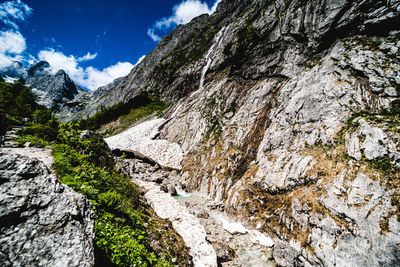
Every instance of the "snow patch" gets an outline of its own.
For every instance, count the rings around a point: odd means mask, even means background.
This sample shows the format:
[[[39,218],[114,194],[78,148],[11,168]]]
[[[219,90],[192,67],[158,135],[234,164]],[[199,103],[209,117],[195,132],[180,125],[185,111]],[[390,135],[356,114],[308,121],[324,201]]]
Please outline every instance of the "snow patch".
[[[221,216],[221,217],[216,218],[223,223],[223,228],[231,234],[233,235],[236,234],[244,234],[248,233],[248,231],[241,223],[237,222],[231,222],[229,221],[225,218]]]
[[[105,139],[110,149],[114,150],[118,149],[124,151],[133,152],[136,156],[148,159],[160,165],[161,167],[169,169],[181,170],[181,162],[183,158],[183,152],[181,148],[177,143],[173,143],[167,140],[154,140],[158,135],[160,130],[167,120],[164,119],[153,119],[155,120],[148,121],[131,128],[122,133]]]
[[[159,217],[170,220],[172,223],[173,227],[182,238],[190,250],[190,254],[193,258],[194,267],[217,267],[217,258],[216,253],[212,245],[208,243],[205,229],[198,221],[195,216],[189,213],[186,208],[182,206],[170,195],[161,191],[159,186],[152,183],[139,180],[135,180],[135,183],[147,190],[145,197]]]
[[[252,242],[260,244],[262,246],[271,247],[274,245],[274,241],[269,237],[256,230],[253,230],[249,232]]]

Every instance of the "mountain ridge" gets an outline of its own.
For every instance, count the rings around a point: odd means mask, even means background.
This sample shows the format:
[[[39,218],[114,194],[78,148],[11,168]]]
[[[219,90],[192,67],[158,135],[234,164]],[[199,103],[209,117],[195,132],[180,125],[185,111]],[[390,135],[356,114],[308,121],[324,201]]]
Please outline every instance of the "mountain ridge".
[[[215,14],[198,17],[188,24],[179,27],[168,36],[116,87],[99,96],[86,112],[92,114],[100,107],[122,102],[145,91],[173,104],[165,114],[166,124],[152,131],[160,131],[153,143],[163,140],[180,146],[184,154],[179,181],[189,190],[199,192],[225,208],[225,212],[249,227],[255,228],[270,236],[275,242],[273,256],[277,264],[284,266],[314,265],[319,266],[391,266],[399,264],[398,250],[399,234],[399,155],[398,114],[400,42],[399,37],[400,1],[254,1],[222,1]],[[133,134],[117,141],[124,144],[124,150],[142,155],[162,154],[149,145],[141,150],[126,143],[135,139]]]

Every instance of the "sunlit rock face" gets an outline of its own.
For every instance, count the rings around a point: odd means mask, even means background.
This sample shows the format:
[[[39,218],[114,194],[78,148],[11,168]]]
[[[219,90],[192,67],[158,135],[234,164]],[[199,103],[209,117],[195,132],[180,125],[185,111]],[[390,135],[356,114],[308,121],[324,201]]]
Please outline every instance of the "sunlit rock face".
[[[90,96],[89,92],[79,87],[69,76],[64,70],[54,70],[48,62],[44,61],[41,61],[30,66],[28,69],[19,62],[15,62],[5,69],[0,70],[0,75],[4,78],[6,82],[13,83],[21,77],[26,80],[26,85],[32,88],[33,93],[37,96],[37,102],[52,110],[53,114],[57,116],[61,121],[66,121],[73,117],[73,114],[83,109],[87,101]],[[118,79],[113,84],[117,83]]]
[[[400,124],[396,110],[400,85],[400,39],[399,35],[400,1],[273,1],[244,1],[222,1],[215,14],[201,16],[186,25],[180,26],[160,42],[158,46],[115,87],[97,95],[92,106],[84,112],[93,113],[100,105],[113,105],[146,91],[174,104],[164,116],[166,120],[159,131],[151,140],[165,140],[180,146],[183,154],[181,180],[191,190],[199,191],[216,201],[223,203],[228,214],[235,216],[247,227],[255,227],[275,240],[274,258],[279,265],[372,266],[399,266],[399,172]]]
[[[83,109],[86,100],[89,96],[89,92],[79,87],[68,75],[64,70],[53,71],[54,70],[47,61],[41,61],[29,67],[27,72],[26,83],[32,88],[34,93],[38,95],[38,102],[43,105],[52,110],[54,114],[58,116],[62,120],[67,120],[76,112]]]
[[[38,160],[4,153],[0,153],[0,261],[3,266],[94,266],[94,250],[93,246],[94,230],[94,215],[89,201],[84,197],[58,181],[57,177],[53,174]]]

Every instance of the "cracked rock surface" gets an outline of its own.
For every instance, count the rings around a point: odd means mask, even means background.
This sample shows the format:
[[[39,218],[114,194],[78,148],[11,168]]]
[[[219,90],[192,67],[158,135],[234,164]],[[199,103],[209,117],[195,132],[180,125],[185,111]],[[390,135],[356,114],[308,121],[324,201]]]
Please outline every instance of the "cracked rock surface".
[[[28,158],[24,156],[0,153],[0,261],[2,266],[94,266],[94,251],[92,241],[94,237],[94,220],[91,205],[86,198],[59,182],[55,175],[50,172],[45,165],[36,159]]]

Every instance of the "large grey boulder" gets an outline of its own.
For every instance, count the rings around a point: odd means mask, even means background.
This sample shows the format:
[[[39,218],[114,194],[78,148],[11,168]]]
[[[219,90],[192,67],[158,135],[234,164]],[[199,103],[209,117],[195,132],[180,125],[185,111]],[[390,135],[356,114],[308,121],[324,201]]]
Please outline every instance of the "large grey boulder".
[[[75,193],[72,189],[60,183],[54,175],[38,160],[19,156],[0,153],[0,261],[2,266],[94,266],[94,258],[93,240],[94,236],[94,220],[90,202],[82,195]]]

